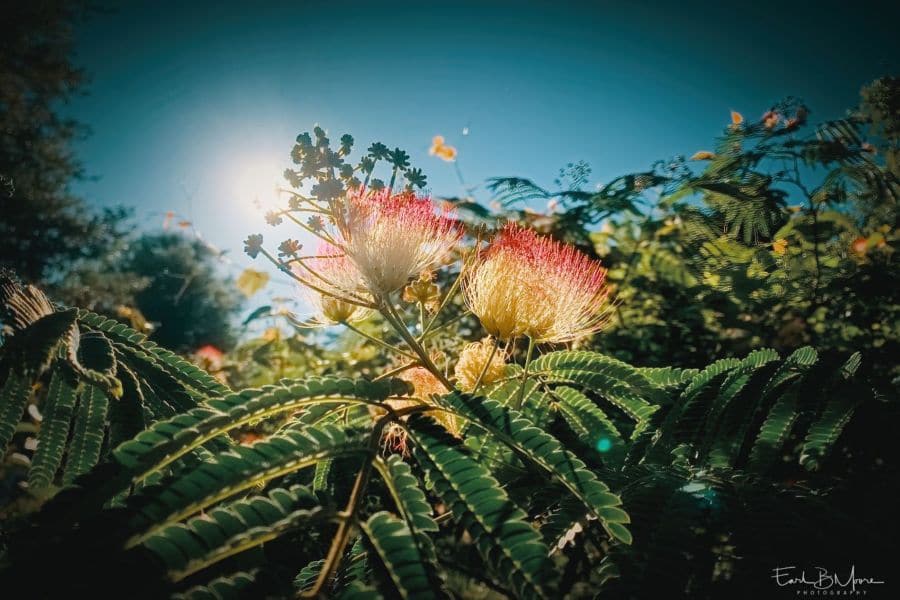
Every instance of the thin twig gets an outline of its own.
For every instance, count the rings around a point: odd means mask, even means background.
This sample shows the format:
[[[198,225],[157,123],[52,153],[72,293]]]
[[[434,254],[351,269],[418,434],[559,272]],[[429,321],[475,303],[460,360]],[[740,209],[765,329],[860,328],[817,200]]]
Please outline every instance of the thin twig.
[[[500,342],[500,338],[495,338],[491,351],[473,387],[472,394],[476,394],[481,384],[498,349]]]
[[[521,378],[521,383],[516,406],[517,410],[521,408],[524,401],[526,384],[527,384],[528,375],[528,371],[532,357],[535,344],[534,342],[534,338],[529,336],[528,339],[528,346],[526,354],[525,361]]]
[[[418,360],[418,358],[414,355],[373,336],[368,334],[345,321],[345,322],[340,323],[358,335],[391,351],[413,360]]]

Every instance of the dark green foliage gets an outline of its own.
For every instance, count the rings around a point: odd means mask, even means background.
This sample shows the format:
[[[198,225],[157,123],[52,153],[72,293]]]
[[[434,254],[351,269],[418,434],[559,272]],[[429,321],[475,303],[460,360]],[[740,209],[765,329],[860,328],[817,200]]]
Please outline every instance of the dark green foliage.
[[[553,394],[557,400],[557,405],[560,413],[569,426],[588,448],[593,448],[602,444],[604,455],[604,461],[612,466],[618,465],[623,458],[625,443],[615,425],[603,411],[586,396],[574,388],[560,386],[554,390]]]
[[[9,443],[22,416],[30,393],[29,383],[25,376],[17,373],[10,368],[6,374],[4,383],[0,389],[0,440],[4,447]]]
[[[54,493],[58,484],[69,484],[101,461],[115,443],[130,438],[152,422],[167,415],[164,406],[177,398],[181,408],[191,408],[206,394],[227,392],[227,388],[183,359],[146,341],[144,336],[122,324],[113,322],[92,313],[70,309],[55,309],[40,291],[4,276],[2,280],[4,320],[9,328],[0,353],[0,371],[5,373],[0,402],[0,444],[6,449],[23,420],[28,401],[35,401],[44,417],[36,435],[37,445],[29,476],[30,489],[39,501]]]
[[[203,516],[191,519],[182,524],[169,526],[144,541],[145,546],[160,557],[164,562],[171,578],[176,581],[183,579],[229,556],[259,545],[290,530],[307,524],[310,519],[322,518],[322,510],[315,496],[306,488],[296,486],[288,490],[275,488],[266,495],[239,500],[212,510]]]
[[[401,598],[432,599],[447,597],[440,594],[441,588],[427,572],[432,563],[427,562],[419,553],[413,534],[404,522],[387,512],[380,512],[371,516],[361,528],[377,554],[382,565],[389,574],[396,591]]]
[[[124,234],[123,219],[126,213],[119,210],[95,212],[69,190],[69,181],[82,175],[81,165],[72,150],[72,143],[84,133],[81,125],[60,113],[59,106],[79,92],[85,75],[71,60],[74,43],[73,27],[88,13],[87,2],[46,1],[35,3],[21,2],[7,7],[0,44],[0,201],[3,207],[3,217],[0,221],[0,267],[10,267],[30,281],[60,282],[63,276],[117,248],[119,238]]]
[[[467,395],[445,379],[445,392],[391,378],[418,363],[386,366],[389,358],[317,360],[324,377],[305,376],[316,350],[304,340],[252,347],[251,353],[304,354],[284,380],[269,366],[251,376],[258,386],[237,391],[129,327],[88,312],[55,308],[39,291],[2,282],[5,335],[0,353],[0,438],[18,452],[37,439],[27,493],[46,505],[37,514],[4,527],[0,586],[32,582],[41,598],[67,594],[71,582],[89,581],[93,595],[201,598],[315,596],[340,598],[505,596],[518,598],[597,597],[673,598],[770,597],[772,566],[806,560],[841,568],[848,555],[880,568],[875,554],[894,555],[891,495],[878,488],[897,476],[888,448],[897,414],[887,383],[894,374],[896,283],[890,274],[897,175],[864,145],[869,124],[890,144],[897,140],[890,116],[895,84],[887,79],[870,88],[862,111],[801,135],[808,112],[797,100],[777,105],[777,121],[747,122],[728,129],[702,172],[693,172],[679,159],[587,192],[587,165],[569,165],[551,191],[523,179],[494,180],[492,187],[511,215],[606,259],[619,298],[610,327],[595,343],[580,339],[574,349],[549,349],[520,367],[516,344],[507,346],[505,375]],[[334,150],[323,128],[298,137],[288,178],[296,188],[310,179],[318,202],[329,205],[363,178],[372,187],[425,184],[403,151],[375,143],[355,166],[346,160],[354,141],[346,135]],[[417,357],[439,384],[464,338],[477,336],[475,325],[451,299],[453,317]],[[198,257],[161,238],[139,250],[145,263],[164,254],[180,267],[163,273],[158,293],[181,301],[200,275],[179,279]],[[541,219],[513,207],[519,201],[559,197],[563,212]],[[825,170],[822,181],[807,188],[798,166]],[[384,341],[416,349],[401,327]],[[302,208],[299,195],[289,210],[268,215],[274,224]],[[246,243],[250,255],[267,254],[256,234]],[[385,321],[359,324],[379,337]],[[276,264],[297,253],[286,240]],[[379,161],[385,169],[383,181],[371,178]],[[311,219],[308,228],[320,232],[325,222]],[[650,188],[661,195],[647,206]],[[489,222],[490,211],[471,211]],[[54,578],[41,577],[54,564]]]
[[[108,408],[108,399],[103,391],[95,385],[84,385],[80,395],[74,427],[63,477],[63,482],[69,485],[77,476],[86,472],[98,462],[105,433]]]
[[[63,455],[75,415],[76,399],[76,383],[60,368],[56,368],[53,373],[48,389],[45,407],[41,439],[32,461],[32,468],[29,474],[29,485],[32,489],[39,490],[50,485],[62,463]]]
[[[431,421],[415,421],[411,433],[416,443],[416,459],[425,471],[429,483],[440,497],[445,498],[456,522],[467,529],[497,580],[502,581],[521,598],[550,597],[552,592],[548,589],[550,564],[547,558],[548,552],[539,535],[527,522],[527,515],[509,499],[485,467],[470,458],[438,427]]]
[[[33,525],[12,535],[6,577],[33,577],[37,554],[62,563],[64,573],[87,573],[100,560],[113,575],[94,579],[97,595],[111,594],[137,578],[147,581],[147,593],[199,598],[323,591],[334,597],[466,597],[461,574],[518,597],[556,597],[579,586],[610,594],[706,594],[730,588],[715,565],[727,565],[735,581],[745,582],[765,560],[752,528],[780,535],[764,518],[765,510],[836,517],[838,510],[780,483],[780,477],[818,477],[845,456],[835,449],[856,410],[868,410],[873,401],[858,377],[859,355],[838,362],[803,347],[784,359],[768,349],[694,370],[636,367],[597,352],[557,351],[536,358],[523,388],[521,367],[509,365],[509,379],[486,387],[487,398],[454,392],[435,399],[436,406],[409,404],[410,384],[391,378],[374,381],[328,377],[289,381],[234,393],[210,376],[127,327],[88,312],[54,311],[29,289],[12,294],[16,325],[4,348],[4,431],[13,433],[31,396],[31,381],[48,387],[36,397],[45,413],[29,479],[33,493],[51,497],[58,482],[69,487],[50,501]],[[380,455],[381,435],[387,426],[405,429],[412,456]],[[236,444],[227,434],[264,419],[274,422],[275,433],[250,445]],[[463,427],[465,441],[453,436],[426,414],[437,409],[451,413]],[[41,589],[51,596],[67,577],[45,581]],[[20,336],[40,323],[43,339]],[[795,530],[813,526],[811,521],[796,521]],[[414,414],[398,419],[397,407]],[[757,502],[745,518],[745,503]]]
[[[624,524],[628,524],[628,515],[618,508],[619,498],[587,468],[581,460],[568,451],[554,438],[535,426],[518,412],[500,405],[494,401],[485,399],[474,399],[464,395],[450,394],[443,399],[448,405],[486,430],[504,444],[510,447],[525,464],[531,464],[545,471],[548,477],[556,480],[565,489],[584,503],[586,509],[599,519],[610,535],[628,544],[632,538]]]

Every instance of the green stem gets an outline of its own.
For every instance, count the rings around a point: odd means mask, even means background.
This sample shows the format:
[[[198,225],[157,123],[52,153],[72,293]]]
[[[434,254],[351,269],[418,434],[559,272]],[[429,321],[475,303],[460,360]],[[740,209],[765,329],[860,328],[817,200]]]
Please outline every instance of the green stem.
[[[338,567],[347,545],[353,525],[354,518],[357,512],[373,470],[373,465],[384,426],[390,421],[387,414],[377,422],[371,434],[369,445],[369,453],[362,468],[359,472],[352,488],[345,510],[340,514],[341,520],[323,565],[315,583],[311,589],[300,594],[300,597],[314,598],[319,596],[324,587],[329,583]]]
[[[332,245],[332,246],[341,247],[329,234],[317,232],[306,224],[289,213],[284,213],[284,216],[303,229],[314,236]],[[330,214],[327,212],[323,212],[323,214]]]
[[[460,284],[469,261],[464,261],[460,272],[443,299],[441,303],[428,323],[423,329],[418,339],[421,340],[429,333],[436,321],[455,293]]]
[[[420,330],[424,335],[425,327],[425,307],[423,302],[419,302],[419,326]],[[416,340],[421,343],[423,339],[421,336]]]
[[[535,344],[533,337],[528,337],[528,346],[525,361],[521,378],[521,384],[515,407],[517,410],[521,408],[524,400],[526,384],[527,383],[529,366],[532,359]]]
[[[448,391],[452,391],[454,388],[445,375],[435,366],[433,362],[419,342],[411,335],[399,316],[395,312],[387,298],[381,298],[379,310],[419,359],[423,367],[427,369],[445,386]]]
[[[382,380],[407,370],[415,367],[419,365],[418,358],[415,358],[412,362],[402,365],[375,377],[373,380],[374,381]]]
[[[405,351],[371,335],[368,334],[347,322],[340,323],[358,335],[391,351],[413,360],[418,360],[417,356]]]
[[[491,352],[487,360],[483,366],[479,375],[473,387],[472,394],[476,394],[491,363],[498,349],[500,342],[499,338],[495,338]]]
[[[429,329],[425,335],[421,335],[416,339],[420,342],[430,337],[437,332],[449,326],[465,317],[471,313],[469,311],[465,311],[454,317],[435,327]]]

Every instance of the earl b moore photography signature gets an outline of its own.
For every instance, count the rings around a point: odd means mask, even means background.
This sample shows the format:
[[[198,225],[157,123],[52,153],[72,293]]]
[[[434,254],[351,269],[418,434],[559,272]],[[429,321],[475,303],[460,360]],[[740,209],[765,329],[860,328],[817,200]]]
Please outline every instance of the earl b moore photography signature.
[[[784,566],[774,567],[771,576],[777,586],[784,591],[791,591],[796,596],[867,596],[871,593],[876,594],[884,589],[885,582],[883,578],[858,573],[854,564],[842,570],[833,570],[819,566],[810,567]]]

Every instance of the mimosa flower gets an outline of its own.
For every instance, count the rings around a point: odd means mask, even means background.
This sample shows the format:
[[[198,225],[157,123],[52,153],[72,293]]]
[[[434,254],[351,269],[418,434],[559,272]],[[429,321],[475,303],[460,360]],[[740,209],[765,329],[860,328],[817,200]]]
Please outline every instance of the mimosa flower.
[[[772,129],[777,125],[780,120],[780,116],[777,112],[769,110],[762,116],[762,121],[766,129]]]
[[[592,260],[571,246],[538,235],[532,230],[509,224],[502,229],[465,278],[464,287],[467,306],[479,319],[488,333],[502,340],[506,340],[524,335],[539,343],[561,343],[581,338],[601,329],[607,320],[609,291],[605,284],[606,270],[596,261]]]
[[[440,302],[440,288],[433,282],[434,274],[430,272],[424,272],[420,274],[419,278],[406,286],[403,291],[402,298],[404,302],[413,303],[420,303],[430,312],[436,311]]]
[[[343,249],[355,265],[367,289],[376,297],[383,297],[405,286],[410,279],[437,266],[446,258],[461,236],[462,230],[457,227],[452,210],[438,208],[428,197],[420,197],[411,192],[394,193],[387,189],[378,191],[359,191],[348,194],[344,213],[337,222]]]
[[[398,376],[412,384],[414,389],[412,396],[422,404],[435,406],[434,396],[441,396],[448,393],[443,384],[427,369],[419,367],[406,370]],[[446,411],[434,410],[426,413],[442,425],[451,433],[455,435],[459,432],[455,417]]]
[[[869,245],[868,243],[868,239],[864,237],[858,237],[853,241],[851,245],[851,249],[858,254],[862,255],[866,254]]]
[[[502,351],[494,351],[494,342],[489,336],[482,340],[466,345],[461,352],[455,368],[454,373],[460,389],[469,392],[473,391],[483,370],[484,374],[481,381],[481,385],[488,385],[504,377],[506,373],[506,366],[505,357]],[[488,364],[488,359],[493,355]]]
[[[446,144],[443,136],[438,135],[433,138],[431,147],[428,154],[437,156],[442,159],[449,162],[455,160],[457,155],[457,151],[455,147]]]
[[[317,311],[312,321],[319,324],[328,325],[358,321],[367,317],[370,311],[365,307],[346,300],[369,301],[364,291],[362,278],[353,261],[340,249],[326,242],[321,242],[315,257],[306,261],[304,267],[295,266],[294,270],[297,275],[312,285],[327,293],[323,293],[308,287],[308,299]]]
[[[436,406],[433,396],[446,394],[447,390],[443,385],[431,372],[421,367],[414,367],[403,372],[398,377],[412,384],[414,391],[409,399],[390,399],[383,402],[395,411],[424,404],[425,405]],[[400,423],[391,423],[386,428],[383,436],[382,443],[386,451],[407,454],[407,432]],[[459,435],[459,428],[455,417],[446,411],[438,410],[427,411],[428,416],[432,417],[453,435]],[[372,414],[379,416],[384,413],[373,409]]]
[[[220,370],[224,362],[224,353],[213,345],[208,344],[201,347],[194,352],[194,354],[203,367],[209,370]]]

